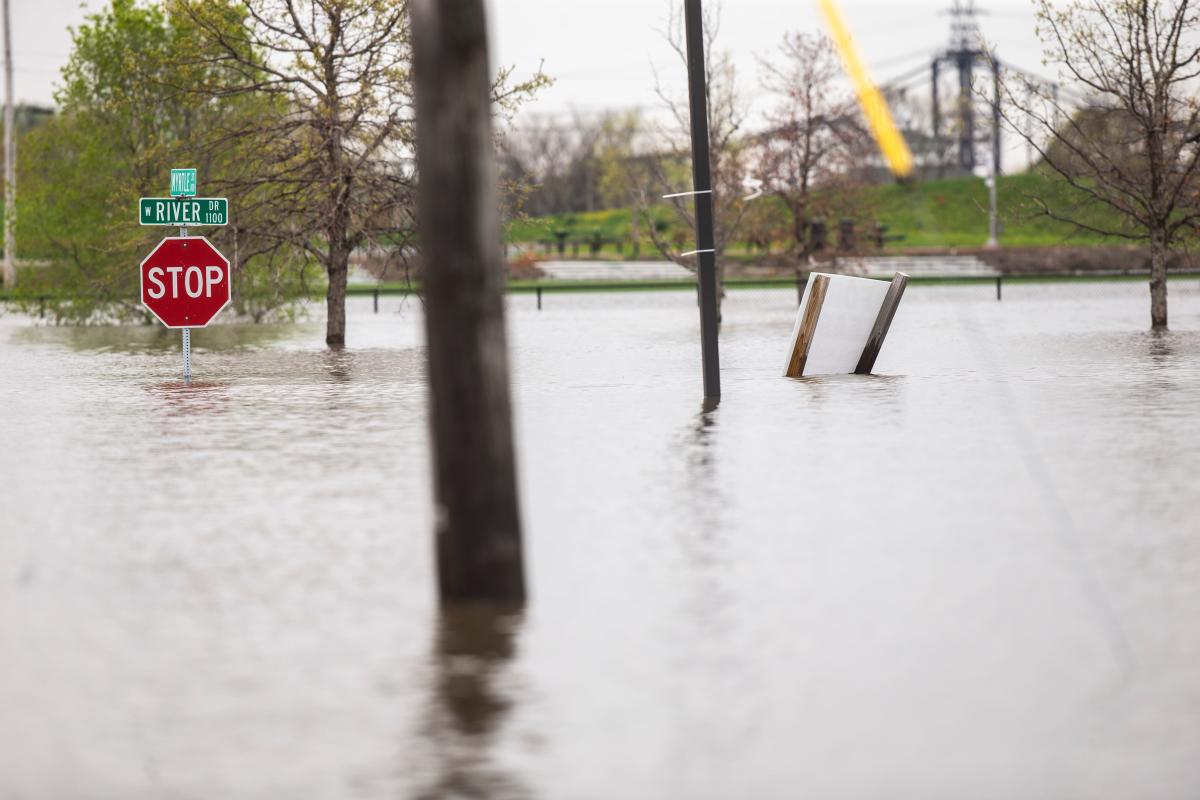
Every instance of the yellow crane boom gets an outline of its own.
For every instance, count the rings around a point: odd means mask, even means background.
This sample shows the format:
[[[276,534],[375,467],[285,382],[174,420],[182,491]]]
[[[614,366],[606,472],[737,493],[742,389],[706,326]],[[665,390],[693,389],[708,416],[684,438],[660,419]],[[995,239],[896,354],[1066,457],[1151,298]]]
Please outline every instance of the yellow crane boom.
[[[855,88],[860,106],[869,124],[880,151],[888,163],[893,174],[900,180],[909,177],[913,170],[913,159],[907,144],[895,124],[887,104],[879,90],[870,77],[854,44],[847,25],[834,0],[818,0],[818,4],[830,29],[833,41],[841,57],[845,71]]]

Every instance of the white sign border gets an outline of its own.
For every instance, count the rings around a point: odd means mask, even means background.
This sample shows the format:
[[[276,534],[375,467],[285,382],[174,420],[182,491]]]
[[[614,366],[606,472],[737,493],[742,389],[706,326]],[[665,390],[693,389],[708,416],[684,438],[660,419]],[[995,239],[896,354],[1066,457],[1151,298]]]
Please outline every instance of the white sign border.
[[[232,303],[232,262],[204,236],[169,236],[163,238],[139,264],[139,299],[142,305],[161,323],[168,329],[206,328]],[[157,314],[144,300],[145,296],[144,282],[145,276],[144,264],[169,240],[203,240],[225,263],[228,271],[227,292],[226,300],[204,325],[170,325]]]
[[[194,167],[192,168],[170,168],[170,180],[172,187],[170,190],[172,198],[176,197],[185,198],[195,196],[187,192],[175,193],[173,187],[175,175],[190,173],[191,181],[193,188],[198,188],[199,184],[198,179],[198,169]]]
[[[150,227],[223,227],[229,225],[229,207],[228,198],[220,197],[206,197],[183,196],[179,197],[139,197],[139,225]],[[226,207],[225,222],[221,223],[199,223],[155,222],[147,223],[142,221],[140,211],[142,202],[148,200],[153,201],[164,200],[172,202],[177,202],[215,200],[225,200]]]

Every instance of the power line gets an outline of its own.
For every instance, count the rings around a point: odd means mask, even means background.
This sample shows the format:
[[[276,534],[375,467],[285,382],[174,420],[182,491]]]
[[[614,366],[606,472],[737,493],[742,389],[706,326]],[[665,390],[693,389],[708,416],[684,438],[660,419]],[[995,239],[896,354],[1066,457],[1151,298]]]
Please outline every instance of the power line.
[[[902,84],[910,81],[914,78],[920,76],[924,76],[929,68],[929,62],[926,61],[917,66],[880,84],[880,88],[888,89],[897,88]]]
[[[927,67],[927,63],[929,56],[929,52],[928,48],[922,48],[921,50],[912,52],[902,55],[891,57],[871,63],[870,65],[872,69],[879,70],[899,63],[903,63],[918,58],[923,59],[925,63],[922,64],[922,68]]]
[[[1047,88],[1080,104],[1088,104],[1090,100],[1086,93],[1075,89],[1073,85],[1051,79],[1034,72],[1006,62],[1004,68],[1023,77],[1032,83]]]

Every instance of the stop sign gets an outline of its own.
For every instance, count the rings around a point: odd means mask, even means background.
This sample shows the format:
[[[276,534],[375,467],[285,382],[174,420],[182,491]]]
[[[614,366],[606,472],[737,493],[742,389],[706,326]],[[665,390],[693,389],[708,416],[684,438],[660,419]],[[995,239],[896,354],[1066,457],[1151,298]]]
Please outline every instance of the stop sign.
[[[205,327],[231,300],[231,275],[230,262],[202,236],[188,237],[166,237],[143,261],[140,267],[141,301],[168,328]]]

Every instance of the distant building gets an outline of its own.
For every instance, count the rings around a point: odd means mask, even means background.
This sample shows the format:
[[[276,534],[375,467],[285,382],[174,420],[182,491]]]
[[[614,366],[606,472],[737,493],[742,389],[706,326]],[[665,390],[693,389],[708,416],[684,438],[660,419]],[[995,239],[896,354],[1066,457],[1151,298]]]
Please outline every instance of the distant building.
[[[18,136],[23,135],[49,121],[56,113],[52,107],[25,104],[21,104],[14,107],[15,126]],[[2,120],[0,120],[0,130],[2,130]]]

